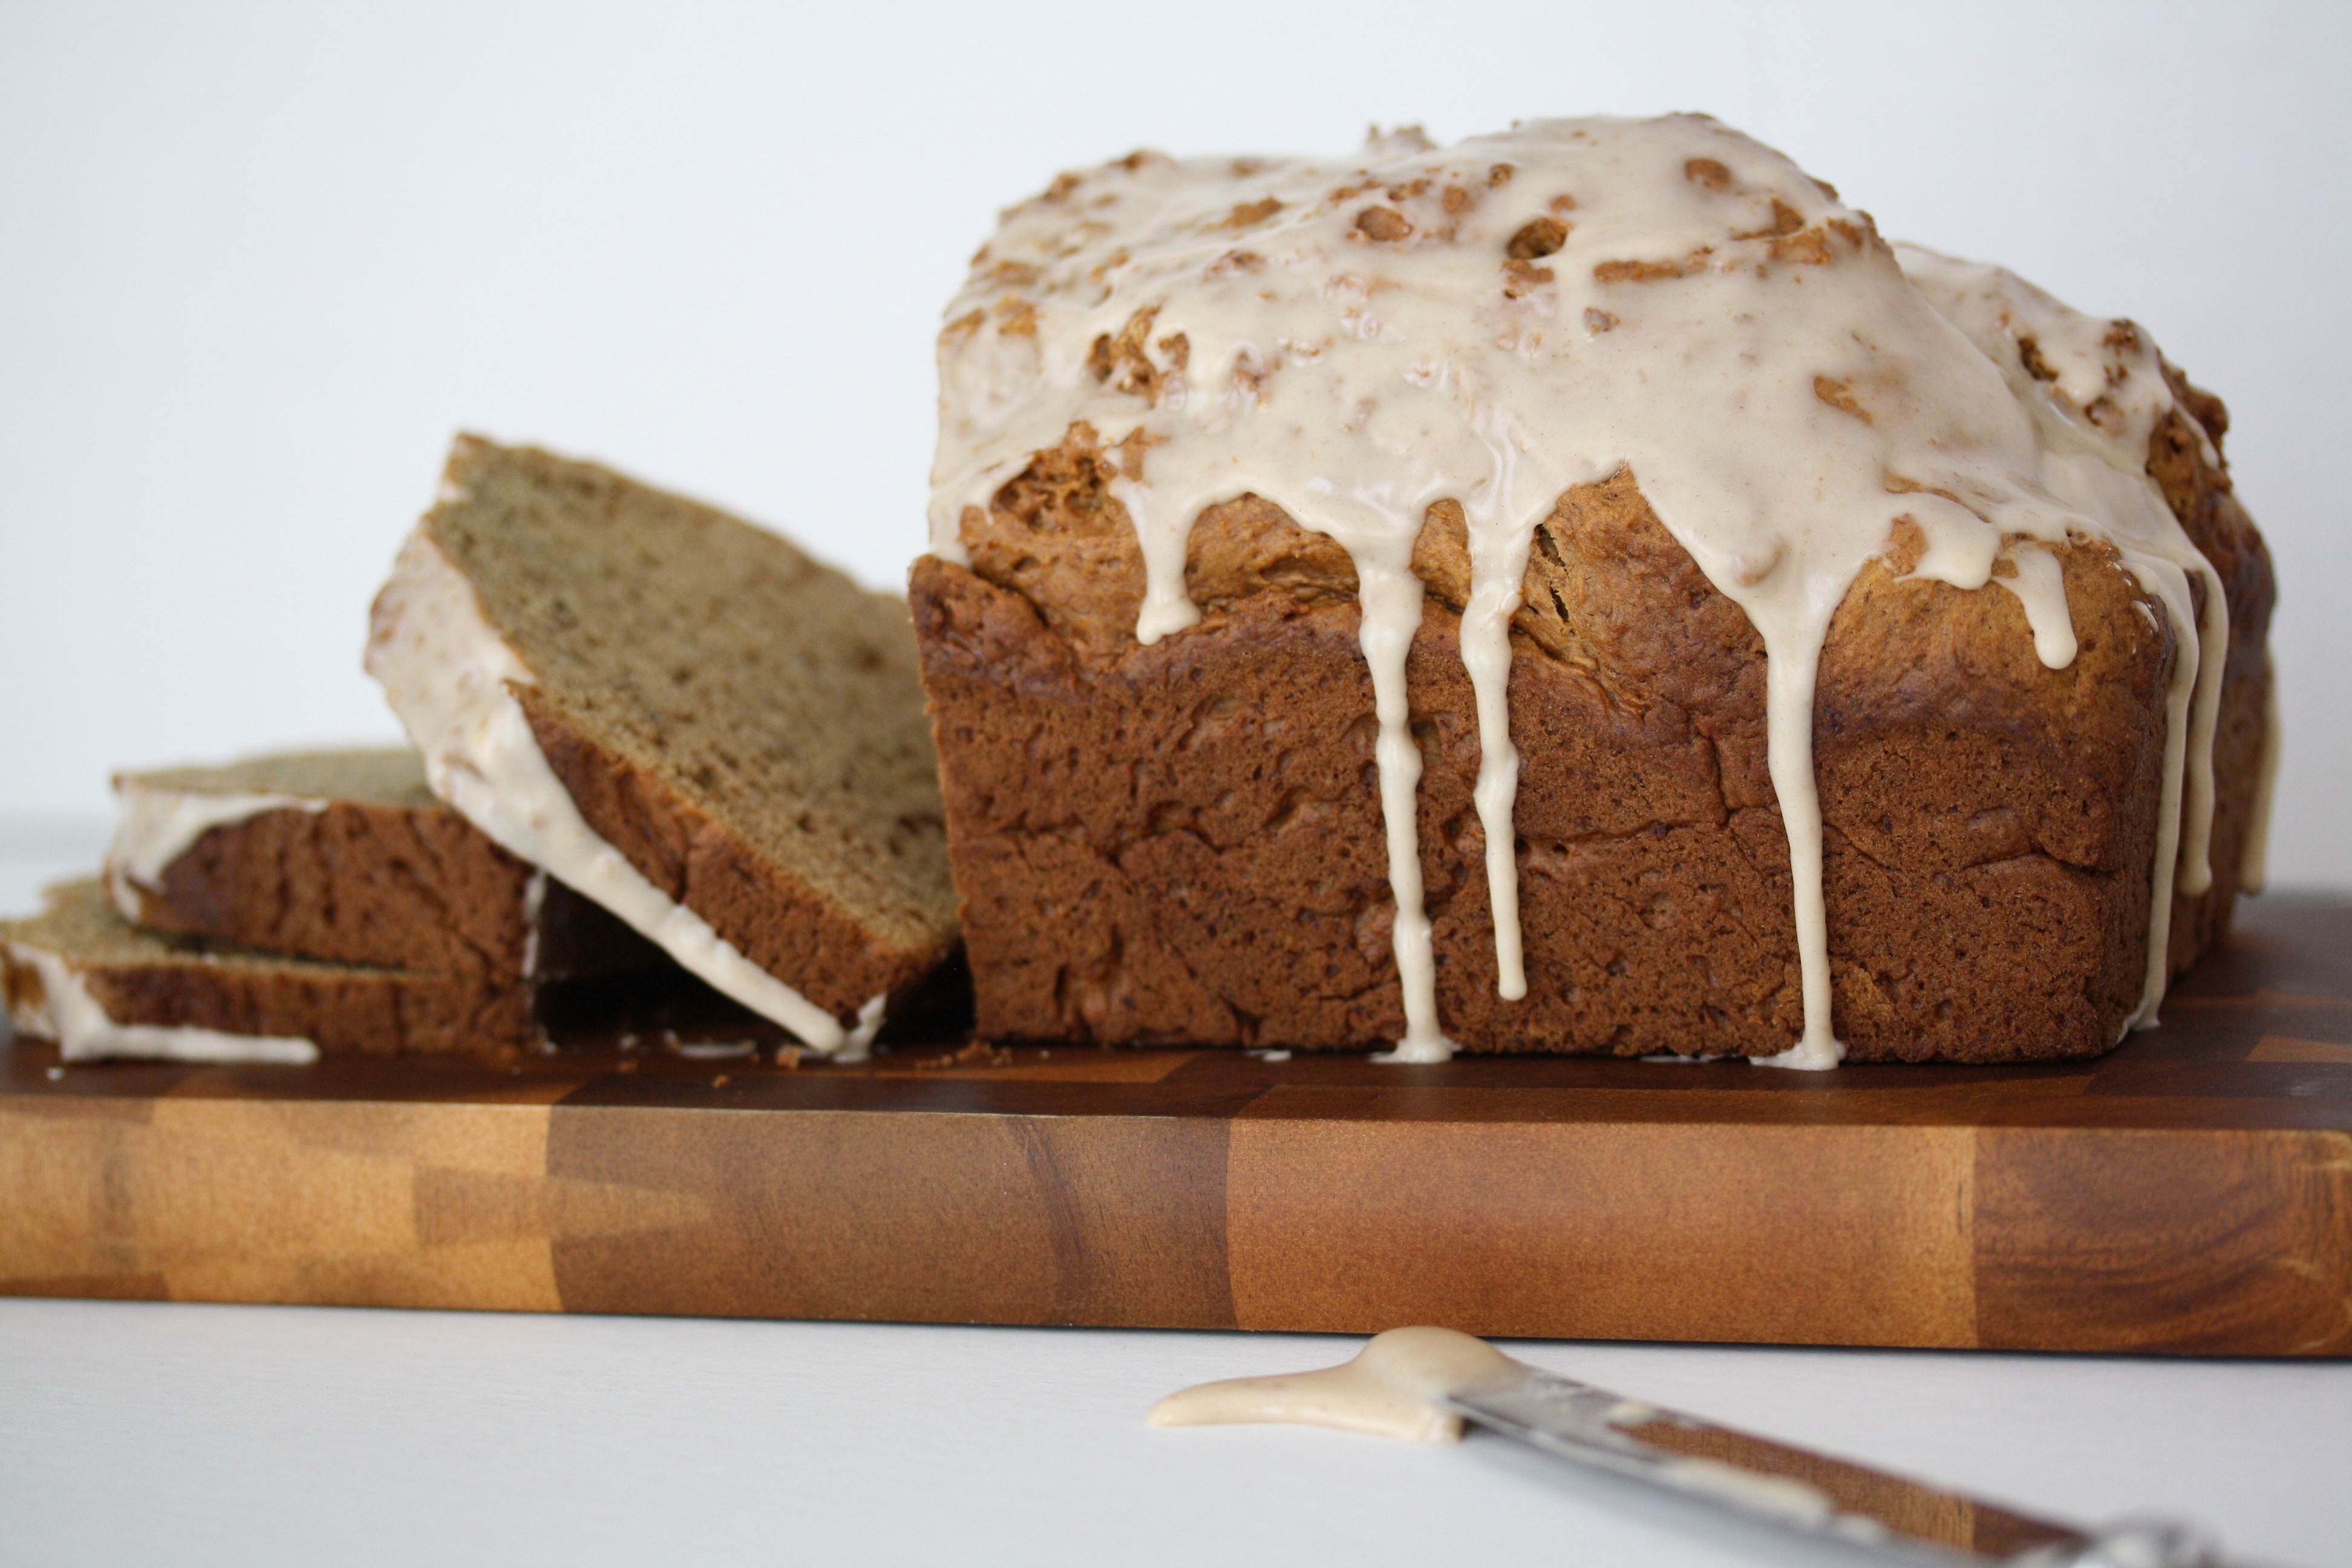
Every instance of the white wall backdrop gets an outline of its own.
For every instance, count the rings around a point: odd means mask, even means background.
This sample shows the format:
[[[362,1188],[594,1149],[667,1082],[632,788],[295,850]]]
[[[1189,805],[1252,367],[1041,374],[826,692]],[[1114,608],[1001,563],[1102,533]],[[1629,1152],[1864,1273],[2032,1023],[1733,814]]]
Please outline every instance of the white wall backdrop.
[[[2274,861],[2282,879],[2352,884],[2352,830],[2336,777],[2352,759],[2352,554],[2338,500],[2351,418],[2352,7],[2181,5],[1395,4],[964,5],[103,4],[9,0],[0,27],[0,814],[101,814],[111,767],[395,731],[356,663],[367,600],[457,426],[596,457],[782,526],[874,583],[896,583],[921,543],[935,319],[994,211],[1067,167],[1151,144],[1170,151],[1349,151],[1368,122],[1421,121],[1444,140],[1538,114],[1704,108],[1785,149],[1901,237],[2006,262],[2084,308],[2133,315],[2233,409],[2233,466],[2281,563],[2288,745]]]

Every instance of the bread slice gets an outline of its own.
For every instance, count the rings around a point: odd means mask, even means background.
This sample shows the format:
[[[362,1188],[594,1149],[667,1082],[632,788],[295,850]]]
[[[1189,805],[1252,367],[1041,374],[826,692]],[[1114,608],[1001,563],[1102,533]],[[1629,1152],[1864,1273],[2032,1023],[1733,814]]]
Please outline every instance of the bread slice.
[[[667,963],[660,953],[607,913],[494,844],[427,790],[421,758],[406,748],[278,753],[226,765],[118,774],[114,783],[121,815],[105,868],[114,904],[128,920],[164,933],[201,937],[286,955],[461,974],[510,985],[638,971]]]
[[[904,601],[866,591],[771,532],[592,465],[461,436],[450,456],[440,499],[405,544],[375,606],[366,662],[425,757],[430,787],[492,838],[614,911],[718,989],[823,1050],[862,1051],[892,998],[905,995],[955,947],[958,922],[931,741]]]
[[[45,913],[33,919],[0,923],[0,974],[13,1026],[21,1035],[56,1041],[69,1062],[119,1058],[222,1062],[307,1063],[323,1057],[449,1053],[498,1059],[536,1036],[528,988],[488,985],[478,976],[330,963],[267,954],[144,931],[122,919],[100,881],[88,879],[51,889]]]

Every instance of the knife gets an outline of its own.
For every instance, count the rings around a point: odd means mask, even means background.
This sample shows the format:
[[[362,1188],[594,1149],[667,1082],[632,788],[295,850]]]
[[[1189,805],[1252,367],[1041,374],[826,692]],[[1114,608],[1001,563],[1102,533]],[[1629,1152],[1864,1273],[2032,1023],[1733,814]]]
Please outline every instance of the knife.
[[[1436,1394],[1433,1404],[1474,1425],[1554,1456],[1852,1544],[1890,1562],[2001,1563],[2015,1568],[2225,1568],[2211,1544],[2185,1525],[2153,1520],[2126,1521],[2104,1530],[2089,1530],[2019,1512],[1959,1493],[1715,1425],[1522,1363],[1489,1380]]]

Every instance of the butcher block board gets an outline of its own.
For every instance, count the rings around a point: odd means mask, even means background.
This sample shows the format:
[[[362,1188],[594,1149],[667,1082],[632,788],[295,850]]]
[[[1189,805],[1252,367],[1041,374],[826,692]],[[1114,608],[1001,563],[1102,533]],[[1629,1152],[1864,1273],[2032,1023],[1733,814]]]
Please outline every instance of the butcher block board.
[[[2238,934],[2167,1001],[2164,1024],[2095,1062],[2021,1068],[1853,1067],[1819,1075],[1717,1064],[1486,1057],[1422,1068],[1306,1053],[1280,1062],[1234,1052],[964,1047],[955,1037],[905,1041],[863,1066],[779,1059],[772,1037],[733,1058],[708,1026],[622,1035],[608,1013],[561,1053],[504,1067],[396,1062],[269,1068],[59,1065],[51,1047],[18,1041],[0,1070],[0,1291],[19,1295],[998,1323],[1363,1331],[1433,1321],[1486,1335],[2264,1355],[2352,1354],[2352,900],[2275,895],[2242,905]]]

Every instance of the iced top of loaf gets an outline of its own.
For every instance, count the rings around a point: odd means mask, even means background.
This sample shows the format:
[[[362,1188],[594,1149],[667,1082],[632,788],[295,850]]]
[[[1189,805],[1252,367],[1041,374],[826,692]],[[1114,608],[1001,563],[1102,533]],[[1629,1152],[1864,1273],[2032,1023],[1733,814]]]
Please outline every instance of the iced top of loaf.
[[[1974,587],[1985,581],[2004,533],[2164,532],[2141,481],[2150,427],[2173,404],[2152,350],[2130,326],[2083,316],[2004,273],[1882,244],[1870,221],[1781,155],[1703,116],[1543,121],[1439,151],[1412,133],[1377,141],[1363,163],[1131,157],[1060,180],[1013,210],[978,258],[940,341],[943,408],[933,517],[935,548],[953,555],[958,518],[1082,419],[1122,448],[1124,500],[1143,535],[1154,581],[1138,631],[1145,641],[1191,622],[1177,552],[1163,547],[1206,504],[1251,489],[1346,534],[1415,529],[1431,501],[1456,500],[1475,521],[1538,516],[1566,489],[1632,464],[1652,502],[1716,581],[1760,579],[1786,550],[1863,558],[1882,549],[1895,517],[1911,515],[1928,534],[1923,574]],[[2134,481],[2128,506],[2095,495],[2098,476],[2044,472],[2094,458]]]
[[[1382,773],[1410,1033],[1440,1050],[1433,1014],[1415,1018],[1418,871],[1411,863],[1412,743],[1403,734],[1402,649],[1420,616],[1411,548],[1433,503],[1460,504],[1473,563],[1462,650],[1481,698],[1482,809],[1489,846],[1509,846],[1511,752],[1504,695],[1508,633],[1535,526],[1564,491],[1630,469],[1661,521],[1755,624],[1768,649],[1772,774],[1790,831],[1811,1060],[1832,1058],[1810,730],[1814,670],[1830,619],[1865,561],[1899,552],[1918,577],[2018,595],[2043,663],[2063,668],[2076,648],[2061,573],[2042,544],[2098,539],[2210,657],[2182,658],[2146,1013],[2153,1016],[2176,847],[2183,891],[2205,886],[2210,730],[2226,636],[2215,591],[2200,623],[2189,580],[2212,574],[2146,472],[2152,430],[2179,409],[2153,345],[2132,325],[2081,315],[2002,270],[1884,243],[1869,218],[1780,154],[1704,116],[1542,121],[1441,150],[1414,132],[1375,140],[1360,162],[1133,156],[1072,175],[1005,214],[953,305],[940,340],[941,424],[931,515],[934,551],[960,561],[962,516],[1082,425],[1118,465],[1110,489],[1134,522],[1148,582],[1135,635],[1147,644],[1198,620],[1184,584],[1187,532],[1204,507],[1254,493],[1347,548],[1361,583],[1366,647],[1385,726]],[[1513,932],[1507,852],[1489,857],[1500,944]]]

